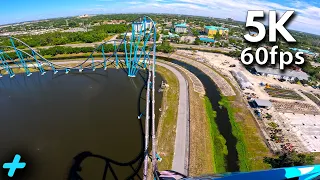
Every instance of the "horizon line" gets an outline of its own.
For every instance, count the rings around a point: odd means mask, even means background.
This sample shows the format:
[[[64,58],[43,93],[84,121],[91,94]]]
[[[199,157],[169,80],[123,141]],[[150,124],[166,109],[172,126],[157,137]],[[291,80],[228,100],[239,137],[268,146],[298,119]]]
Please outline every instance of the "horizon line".
[[[232,20],[237,22],[241,22],[245,23],[245,21],[237,20],[233,19],[229,17],[225,18],[219,18],[211,16],[194,15],[184,14],[165,13],[150,13],[140,12],[142,13],[137,12],[135,13],[108,13],[100,14],[102,13],[94,14],[86,14],[88,15],[94,16],[101,15],[109,15],[126,14],[145,14],[145,15],[149,14],[153,14],[170,15],[179,15],[186,16],[201,17],[205,17],[217,19],[228,19],[228,18],[232,19]],[[38,19],[25,21],[16,22],[12,23],[4,24],[0,24],[0,29],[1,27],[1,26],[5,26],[12,25],[20,24],[30,22],[42,21],[49,20],[57,19],[62,18],[70,18],[80,16],[85,14],[78,14],[80,15],[66,16],[60,16],[49,18]],[[315,34],[307,32],[306,32],[299,30],[289,29],[287,30],[293,31],[300,32],[313,35],[320,36],[320,34]]]

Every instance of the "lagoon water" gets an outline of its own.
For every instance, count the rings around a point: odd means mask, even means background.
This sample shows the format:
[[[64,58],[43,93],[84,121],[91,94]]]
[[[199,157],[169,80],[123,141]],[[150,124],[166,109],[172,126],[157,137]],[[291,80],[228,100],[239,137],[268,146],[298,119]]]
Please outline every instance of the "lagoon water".
[[[19,74],[11,80],[7,75],[0,79],[0,105],[1,109],[0,126],[0,163],[11,161],[17,152],[27,164],[25,169],[16,171],[14,179],[51,180],[62,180],[67,178],[74,156],[84,151],[88,151],[121,162],[127,162],[136,158],[139,154],[143,145],[140,124],[137,118],[139,107],[143,110],[145,105],[145,91],[142,92],[142,99],[139,94],[143,85],[142,77],[130,78],[121,70],[110,69],[106,71],[98,68],[95,72],[89,71],[81,73],[74,72],[67,75],[60,71],[56,76],[49,72],[42,77],[38,72],[29,77],[24,74]],[[82,164],[82,177],[86,180],[102,179],[105,163],[102,159],[88,158]],[[119,179],[123,179],[133,172],[130,167],[112,166]],[[158,114],[161,102],[162,94],[156,93],[156,113]],[[157,90],[160,85],[162,77],[157,74],[156,83]],[[0,179],[7,179],[7,171],[2,169]],[[108,170],[107,178],[112,174]],[[138,105],[140,100],[142,105]],[[132,166],[137,167],[137,163]]]

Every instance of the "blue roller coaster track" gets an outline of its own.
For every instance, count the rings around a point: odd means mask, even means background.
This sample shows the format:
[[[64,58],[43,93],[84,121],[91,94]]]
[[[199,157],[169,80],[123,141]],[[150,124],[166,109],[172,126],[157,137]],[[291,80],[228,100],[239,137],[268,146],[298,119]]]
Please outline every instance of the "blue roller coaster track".
[[[106,41],[97,46],[91,54],[86,59],[75,65],[66,66],[55,61],[51,61],[45,58],[34,49],[22,41],[17,38],[9,36],[11,46],[4,46],[0,47],[0,77],[4,76],[2,75],[3,70],[11,79],[15,77],[15,69],[21,69],[25,71],[26,76],[31,76],[34,69],[38,70],[42,76],[51,71],[55,74],[62,72],[66,74],[72,71],[77,71],[82,72],[85,70],[90,70],[94,71],[98,68],[102,68],[106,70],[111,66],[123,69],[130,78],[136,77],[140,70],[147,70],[144,89],[146,89],[146,107],[145,111],[139,113],[138,119],[145,118],[144,138],[143,142],[144,146],[139,156],[130,162],[122,163],[88,152],[81,153],[74,158],[75,162],[70,171],[68,180],[76,180],[81,179],[77,173],[79,170],[81,161],[87,157],[93,157],[100,158],[106,161],[106,169],[103,176],[105,179],[108,169],[116,180],[117,178],[112,166],[126,166],[131,167],[134,173],[126,179],[134,179],[134,177],[146,180],[148,175],[149,143],[152,136],[152,157],[152,171],[155,179],[227,179],[236,180],[240,179],[247,180],[265,180],[297,179],[306,180],[317,179],[320,175],[320,165],[284,168],[253,172],[233,173],[203,177],[193,178],[189,178],[179,173],[171,171],[163,171],[159,172],[157,166],[157,160],[155,132],[155,85],[156,51],[156,32],[157,34],[156,24],[150,17],[144,16],[132,22],[131,26],[125,34],[123,39],[119,40]],[[105,44],[112,44],[114,48],[114,53],[105,53]],[[143,165],[143,179],[138,174],[139,168]],[[9,56],[8,51],[15,52],[16,56],[15,58]],[[138,168],[132,167],[135,162],[139,164]],[[139,120],[141,131],[143,131],[142,123]],[[149,134],[150,130],[149,123],[151,120],[151,135]],[[103,60],[97,60],[98,54]],[[24,45],[24,50],[19,48]],[[126,40],[129,35],[130,41]],[[123,52],[119,52],[122,47]],[[101,52],[101,55],[96,52]],[[70,60],[70,64],[73,64]]]
[[[68,67],[59,64],[53,61],[48,60],[41,55],[34,49],[22,41],[17,38],[9,36],[11,46],[2,46],[0,52],[0,69],[6,71],[8,75],[12,78],[16,75],[12,69],[17,68],[23,69],[27,76],[31,76],[33,72],[29,69],[36,68],[43,76],[47,70],[52,70],[55,74],[61,71],[68,73],[73,70],[77,70],[81,72],[85,69],[90,69],[94,71],[101,66],[106,70],[109,65],[114,65],[118,68],[120,67],[127,71],[128,77],[135,77],[140,69],[146,69],[151,60],[150,55],[155,54],[156,38],[156,23],[146,16],[132,23],[131,32],[126,32],[122,40],[115,40],[104,42],[97,46],[87,59],[76,65]],[[106,53],[105,52],[105,44],[114,44],[114,51],[111,55]],[[14,50],[16,54],[17,58],[13,60],[6,52],[6,50]],[[95,60],[96,54],[100,50],[102,60]],[[121,52],[124,57],[120,59],[118,55],[120,48],[124,48],[124,52]],[[15,45],[18,44],[24,46],[27,50],[20,49]],[[125,37],[130,36],[130,40],[128,43]],[[13,62],[16,66],[10,66]],[[31,52],[30,54],[25,51]]]

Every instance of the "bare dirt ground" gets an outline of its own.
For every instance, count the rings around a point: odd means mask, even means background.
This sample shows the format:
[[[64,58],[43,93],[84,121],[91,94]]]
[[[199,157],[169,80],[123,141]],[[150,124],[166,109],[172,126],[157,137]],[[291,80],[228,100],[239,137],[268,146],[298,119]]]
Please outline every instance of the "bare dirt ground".
[[[199,79],[193,74],[191,72],[180,66],[169,62],[163,62],[175,68],[185,75],[188,81],[189,85],[190,111],[190,138],[189,171],[189,176],[197,176],[205,174],[212,174],[214,169],[212,142],[210,132],[210,125],[207,120],[206,115],[203,96],[205,95],[205,91],[203,85]]]
[[[230,72],[231,70],[240,71],[246,76],[253,86],[252,90],[248,89],[242,91],[242,94],[246,93],[254,93],[256,98],[264,99],[273,101],[273,108],[266,110],[261,109],[262,117],[266,117],[268,113],[273,117],[270,119],[262,118],[262,120],[257,120],[258,124],[259,124],[263,135],[264,135],[270,149],[274,151],[282,151],[282,146],[286,143],[291,143],[295,149],[301,152],[310,152],[301,141],[299,137],[288,128],[289,122],[284,120],[280,114],[287,113],[307,114],[313,115],[320,114],[320,108],[300,91],[312,92],[312,94],[320,94],[320,90],[313,89],[312,87],[307,87],[297,84],[292,84],[288,82],[281,82],[271,77],[254,75],[247,71],[239,60],[220,54],[206,52],[182,50],[178,50],[177,54],[182,54],[198,61],[212,65],[216,69],[217,69],[230,79],[232,80],[231,82],[237,86],[231,73]],[[293,91],[303,98],[301,100],[287,99],[283,99],[283,97],[272,97],[265,91],[265,87],[260,85],[261,82],[276,86]],[[279,127],[275,128],[283,131],[279,136],[282,142],[271,141],[271,136],[272,129],[269,124],[274,121]],[[230,65],[235,65],[235,67],[230,67]],[[310,120],[306,119],[307,123]]]
[[[253,85],[258,87],[261,82],[278,85],[281,86],[292,89],[299,89],[307,91],[312,91],[320,94],[320,90],[313,89],[312,87],[305,87],[301,85],[297,84],[292,84],[288,82],[281,82],[270,77],[261,76],[257,76],[253,75],[245,69],[240,61],[234,58],[221,54],[205,52],[200,52],[200,51],[193,53],[192,51],[186,50],[178,50],[177,53],[186,54],[184,55],[189,55],[190,57],[201,58],[208,61],[208,63],[209,63],[213,65],[218,69],[219,69],[223,71],[229,75],[232,76],[231,73],[227,73],[228,72],[232,70],[239,71],[240,71],[246,75],[246,77],[250,80]],[[237,66],[235,67],[228,67],[233,64]],[[263,96],[264,94],[260,95]]]
[[[195,61],[190,58],[177,53],[171,54],[158,53],[157,55],[158,55],[165,57],[169,57],[189,64],[199,69],[200,69],[209,76],[212,80],[218,87],[221,92],[224,96],[234,96],[235,94],[235,93],[232,88],[225,79],[218,74],[209,67],[199,62]]]

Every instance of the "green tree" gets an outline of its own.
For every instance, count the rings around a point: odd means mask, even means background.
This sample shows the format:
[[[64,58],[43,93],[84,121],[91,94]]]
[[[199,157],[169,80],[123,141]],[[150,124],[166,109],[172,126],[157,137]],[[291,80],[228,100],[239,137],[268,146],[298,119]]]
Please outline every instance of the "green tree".
[[[73,27],[71,28],[77,27],[77,23],[75,22],[72,22],[68,23],[69,27]]]
[[[194,28],[192,30],[192,34],[195,36],[199,36],[200,34],[198,30]]]
[[[285,153],[276,158],[269,157],[265,157],[263,161],[268,164],[270,164],[272,168],[290,167],[297,166],[310,165],[314,163],[315,157],[311,154],[305,154],[293,152],[288,152],[290,153]]]
[[[157,51],[168,53],[170,53],[174,51],[174,49],[170,44],[168,41],[162,41],[161,45],[157,45]]]
[[[216,31],[218,32],[214,35],[214,39],[217,41],[219,41],[221,39],[221,35],[219,31]]]
[[[196,37],[195,41],[194,42],[195,45],[200,45],[201,43],[201,41],[199,37]]]
[[[241,51],[237,50],[235,51],[233,51],[229,52],[229,56],[234,57],[240,57],[241,55]]]
[[[160,34],[158,32],[156,35],[156,41],[158,41],[160,37]]]

